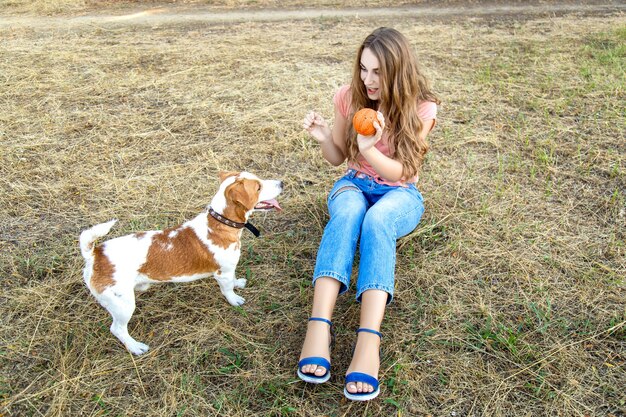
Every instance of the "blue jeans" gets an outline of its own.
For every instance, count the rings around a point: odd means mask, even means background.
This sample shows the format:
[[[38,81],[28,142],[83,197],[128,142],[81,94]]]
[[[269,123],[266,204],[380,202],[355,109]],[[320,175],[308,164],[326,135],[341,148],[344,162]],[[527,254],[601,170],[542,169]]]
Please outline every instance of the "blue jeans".
[[[317,255],[313,284],[319,277],[329,277],[338,280],[341,284],[339,294],[346,292],[349,286],[355,252],[359,241],[360,255],[356,298],[360,303],[362,292],[371,289],[383,290],[388,293],[388,304],[393,298],[397,239],[408,234],[415,229],[424,211],[423,197],[413,183],[404,188],[379,184],[373,178],[351,169],[335,183],[328,197],[328,206],[330,218],[325,228]]]

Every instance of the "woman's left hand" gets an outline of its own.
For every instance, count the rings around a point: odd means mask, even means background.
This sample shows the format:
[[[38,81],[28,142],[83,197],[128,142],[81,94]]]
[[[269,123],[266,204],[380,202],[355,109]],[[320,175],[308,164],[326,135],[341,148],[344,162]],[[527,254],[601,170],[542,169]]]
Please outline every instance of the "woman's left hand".
[[[373,124],[376,130],[375,134],[371,136],[364,136],[360,134],[357,135],[357,141],[360,153],[362,153],[372,148],[382,138],[382,134],[385,126],[385,122],[384,117],[381,112],[377,112],[378,123],[376,120]]]

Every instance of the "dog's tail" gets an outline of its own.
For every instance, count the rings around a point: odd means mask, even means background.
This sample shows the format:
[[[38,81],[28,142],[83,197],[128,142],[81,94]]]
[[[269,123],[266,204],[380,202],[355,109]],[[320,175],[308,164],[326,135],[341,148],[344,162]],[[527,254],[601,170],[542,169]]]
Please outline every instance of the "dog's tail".
[[[80,236],[79,241],[80,245],[80,249],[83,257],[87,260],[92,258],[93,256],[94,243],[96,239],[106,235],[117,221],[117,219],[114,219],[108,222],[96,225],[89,229],[83,231]]]

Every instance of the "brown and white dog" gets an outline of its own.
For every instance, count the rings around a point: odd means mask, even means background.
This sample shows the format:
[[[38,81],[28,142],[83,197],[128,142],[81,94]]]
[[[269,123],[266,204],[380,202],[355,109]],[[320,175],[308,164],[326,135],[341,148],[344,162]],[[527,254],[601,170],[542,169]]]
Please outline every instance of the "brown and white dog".
[[[247,221],[252,212],[262,210],[281,209],[276,200],[283,187],[282,181],[262,180],[249,172],[236,173],[220,173],[220,185],[207,210],[179,226],[159,231],[139,232],[109,240],[95,247],[94,240],[107,234],[117,220],[102,223],[82,232],[80,236],[80,249],[86,263],[83,273],[86,285],[101,305],[108,310],[113,319],[110,330],[134,355],[144,354],[150,348],[129,336],[127,326],[135,309],[135,290],[146,291],[152,283],[175,282],[187,282],[212,276],[217,280],[221,291],[231,305],[238,306],[246,301],[234,292],[234,288],[244,288],[247,279],[236,279],[235,270],[240,257],[240,240],[243,227],[248,225]]]

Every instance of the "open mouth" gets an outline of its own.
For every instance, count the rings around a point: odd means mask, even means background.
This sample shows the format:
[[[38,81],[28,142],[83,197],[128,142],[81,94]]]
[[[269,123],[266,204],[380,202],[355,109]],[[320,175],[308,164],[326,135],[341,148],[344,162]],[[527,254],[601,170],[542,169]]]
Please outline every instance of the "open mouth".
[[[275,209],[279,211],[283,210],[282,209],[276,199],[270,199],[272,200],[267,200],[259,202],[254,208],[256,210],[270,210]]]

